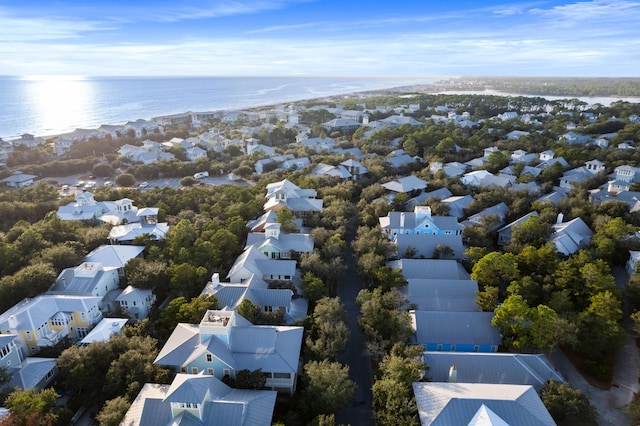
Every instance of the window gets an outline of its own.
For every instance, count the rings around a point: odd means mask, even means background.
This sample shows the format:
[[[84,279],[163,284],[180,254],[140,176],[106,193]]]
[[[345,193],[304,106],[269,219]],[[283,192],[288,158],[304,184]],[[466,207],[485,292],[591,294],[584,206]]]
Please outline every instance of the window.
[[[212,362],[212,354],[208,353],[206,355],[206,361],[208,362]]]
[[[187,373],[187,368],[185,367],[181,367],[181,373]]]
[[[273,378],[276,379],[289,379],[291,378],[291,374],[289,373],[273,373]]]
[[[456,345],[451,345],[450,349],[451,351],[455,351],[456,349]]]
[[[479,345],[475,345],[474,348],[474,352],[479,352]]]
[[[264,308],[264,312],[273,312],[273,307],[271,306],[265,306]]]
[[[207,374],[212,375],[214,375],[214,369],[212,368],[207,368]]]
[[[437,347],[436,351],[437,350],[438,351],[442,351],[442,344],[438,344]]]
[[[230,369],[223,369],[223,372],[224,376],[230,376]]]
[[[196,367],[192,367],[192,374],[198,374],[198,368]]]
[[[28,341],[31,341],[32,339],[31,333],[30,331],[26,331],[26,337]]]

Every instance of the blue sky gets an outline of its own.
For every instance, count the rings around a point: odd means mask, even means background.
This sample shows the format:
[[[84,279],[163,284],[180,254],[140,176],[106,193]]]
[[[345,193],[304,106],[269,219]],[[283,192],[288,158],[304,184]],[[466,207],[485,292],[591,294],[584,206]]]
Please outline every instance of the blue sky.
[[[376,76],[381,75],[436,76],[481,75],[548,76],[637,76],[640,69],[640,1],[612,0],[507,2],[501,1],[475,1],[439,2],[424,0],[367,1],[353,0],[207,0],[149,1],[94,0],[80,1],[0,0],[0,75],[77,75],[100,76],[195,75],[323,75]]]

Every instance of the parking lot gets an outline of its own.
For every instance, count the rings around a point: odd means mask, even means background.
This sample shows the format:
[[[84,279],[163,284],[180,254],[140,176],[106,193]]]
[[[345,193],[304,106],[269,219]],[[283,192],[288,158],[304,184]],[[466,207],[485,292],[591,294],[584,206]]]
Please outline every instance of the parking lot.
[[[77,174],[72,176],[45,179],[49,181],[56,181],[60,187],[67,185],[68,189],[61,195],[73,195],[81,190],[86,190],[90,191],[97,187],[103,186],[107,182],[113,182],[112,178],[94,178],[90,177],[86,174]],[[139,185],[144,181],[137,182],[135,188],[142,191],[146,191],[155,188],[161,188],[168,187],[176,189],[181,188],[180,181],[183,178],[174,177],[176,178],[165,178],[145,180],[149,184],[145,187],[140,189]],[[223,185],[227,184],[245,186],[252,186],[253,182],[248,182],[244,180],[230,180],[227,175],[216,177],[206,177],[198,180],[205,185]],[[116,187],[114,183],[112,187]]]

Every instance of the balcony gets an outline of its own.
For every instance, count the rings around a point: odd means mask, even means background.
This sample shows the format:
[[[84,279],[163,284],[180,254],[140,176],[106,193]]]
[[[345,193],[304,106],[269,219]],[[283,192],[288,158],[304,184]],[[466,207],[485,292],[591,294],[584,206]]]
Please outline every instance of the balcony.
[[[53,346],[60,342],[61,340],[69,335],[69,332],[67,328],[62,329],[57,331],[52,331],[44,336],[37,339],[36,342],[39,347],[44,347]]]

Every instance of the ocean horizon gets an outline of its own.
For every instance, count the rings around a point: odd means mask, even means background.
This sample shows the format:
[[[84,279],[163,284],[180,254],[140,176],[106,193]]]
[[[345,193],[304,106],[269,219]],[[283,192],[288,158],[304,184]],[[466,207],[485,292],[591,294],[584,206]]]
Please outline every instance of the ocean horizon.
[[[10,140],[18,138],[21,134],[28,133],[38,136],[49,136],[70,132],[78,128],[94,129],[104,124],[117,125],[132,121],[179,113],[246,109],[355,93],[387,89],[418,84],[428,84],[437,81],[440,77],[244,77],[98,77],[0,76],[0,90],[2,102],[0,106],[0,138]]]

